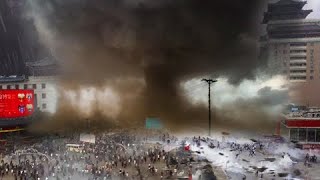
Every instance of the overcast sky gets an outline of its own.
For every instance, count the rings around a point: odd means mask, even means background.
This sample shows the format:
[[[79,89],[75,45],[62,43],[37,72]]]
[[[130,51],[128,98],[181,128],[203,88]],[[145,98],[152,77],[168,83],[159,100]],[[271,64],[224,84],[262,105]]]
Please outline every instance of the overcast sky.
[[[320,18],[320,0],[308,0],[308,4],[305,7],[305,9],[313,9],[313,13],[311,13],[308,17],[309,19],[316,18]]]

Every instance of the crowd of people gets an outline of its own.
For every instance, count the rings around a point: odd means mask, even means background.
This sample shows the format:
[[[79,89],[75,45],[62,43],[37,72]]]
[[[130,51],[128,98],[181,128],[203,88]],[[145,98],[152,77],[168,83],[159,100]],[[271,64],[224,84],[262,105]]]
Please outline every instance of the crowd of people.
[[[0,166],[0,177],[12,177],[18,180],[58,179],[144,179],[147,177],[158,179],[166,178],[170,176],[187,175],[192,173],[189,164],[181,165],[180,161],[182,160],[173,153],[165,151],[162,144],[173,143],[177,139],[167,134],[147,135],[137,135],[126,132],[118,132],[116,133],[104,134],[96,135],[96,139],[94,144],[80,142],[76,136],[53,138],[46,138],[41,140],[41,142],[30,145],[17,147],[10,152],[12,153],[2,154]],[[72,151],[66,146],[68,143],[80,144],[78,151]],[[150,143],[150,141],[159,142],[164,143]]]
[[[309,162],[313,163],[317,163],[317,156],[315,155],[310,156],[308,152],[305,157],[305,162],[304,163],[306,167],[309,163]]]
[[[234,142],[227,142],[223,143],[226,144],[229,149],[230,147],[230,151],[232,151],[236,152],[236,158],[238,158],[238,156],[244,152],[248,152],[249,154],[249,156],[253,157],[258,149],[261,151],[263,150],[264,146],[264,144],[260,142],[256,141],[257,142],[253,142],[250,144],[248,143],[242,144]],[[202,137],[198,136],[200,137],[193,137],[192,142],[199,147],[203,144],[200,142],[202,142],[206,144],[211,148],[222,148],[221,146],[222,142],[220,142],[220,141]]]
[[[0,179],[8,177],[17,180],[70,180],[74,179],[85,180],[130,179],[161,179],[183,177],[191,177],[199,168],[193,165],[194,161],[190,148],[190,144],[186,144],[190,139],[183,140],[181,148],[177,148],[181,142],[178,142],[176,137],[161,132],[155,133],[140,133],[140,134],[122,131],[116,131],[111,133],[95,134],[95,143],[85,143],[80,141],[79,134],[61,137],[62,136],[50,136],[38,139],[34,143],[24,144],[17,144],[9,151],[0,152]],[[243,144],[230,141],[220,141],[206,137],[199,137],[191,138],[192,145],[201,149],[205,146],[218,149],[224,152],[225,150],[232,151],[235,156],[235,161],[242,154],[246,157],[255,157],[257,152],[264,152],[269,147],[258,141]],[[318,162],[316,156],[307,154],[305,157],[305,164],[314,163]],[[170,145],[175,147],[174,151],[164,148]],[[68,148],[68,144],[77,145],[72,148]],[[282,159],[288,153],[284,153]],[[259,175],[263,176],[263,172]]]

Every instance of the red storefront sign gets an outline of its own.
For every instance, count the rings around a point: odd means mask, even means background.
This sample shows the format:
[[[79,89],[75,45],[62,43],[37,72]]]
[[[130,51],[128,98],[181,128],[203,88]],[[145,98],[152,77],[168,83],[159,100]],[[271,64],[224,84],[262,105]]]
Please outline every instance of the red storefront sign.
[[[287,120],[285,121],[285,125],[289,128],[318,128],[316,127],[320,128],[320,119],[316,119],[314,120]]]
[[[302,149],[320,149],[320,144],[303,144],[302,147]]]
[[[31,115],[34,111],[34,91],[32,90],[0,90],[0,118],[14,118],[25,117]]]

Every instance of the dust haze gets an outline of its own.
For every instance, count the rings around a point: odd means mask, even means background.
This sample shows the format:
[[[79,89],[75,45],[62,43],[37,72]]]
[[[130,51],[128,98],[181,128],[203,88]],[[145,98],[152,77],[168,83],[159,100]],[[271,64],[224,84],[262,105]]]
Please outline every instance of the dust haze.
[[[189,127],[207,125],[207,110],[205,104],[192,104],[182,93],[181,83],[195,77],[207,76],[220,77],[227,77],[230,84],[237,86],[245,79],[255,80],[259,69],[265,68],[267,62],[258,59],[259,48],[258,41],[261,17],[266,1],[248,0],[244,1],[234,0],[215,1],[211,0],[118,0],[53,0],[49,1],[37,0],[29,0],[26,14],[33,20],[43,44],[50,50],[59,62],[61,67],[60,83],[61,93],[58,109],[53,118],[56,122],[55,127],[64,126],[76,127],[86,118],[92,119],[109,127],[122,127],[143,125],[145,117],[160,117],[168,128],[179,129]],[[215,109],[216,119],[221,127],[232,124],[235,129],[241,125],[253,130],[257,127],[271,127],[273,116],[266,115],[265,107],[277,105],[286,100],[285,92],[262,88],[260,95],[255,98],[241,99],[234,103],[222,108]],[[101,92],[105,87],[109,87],[119,100],[115,113],[108,112],[113,103],[96,97],[90,107],[90,113],[84,116],[81,109],[75,104],[70,103],[68,96],[65,92],[70,91],[78,94],[84,89],[89,87]],[[276,104],[270,103],[273,93],[280,94],[280,99]],[[233,112],[231,116],[224,116],[229,112]]]
[[[320,85],[320,81],[319,79],[315,79],[310,82],[298,83],[296,83],[291,85],[289,90],[290,94],[290,98],[292,101],[297,103],[301,105],[309,106],[313,107],[312,106],[316,107],[320,106],[320,98],[319,93]]]

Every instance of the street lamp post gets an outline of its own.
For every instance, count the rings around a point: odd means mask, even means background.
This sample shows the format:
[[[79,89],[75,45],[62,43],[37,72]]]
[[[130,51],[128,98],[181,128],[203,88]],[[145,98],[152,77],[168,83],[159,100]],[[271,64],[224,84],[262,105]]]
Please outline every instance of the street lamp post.
[[[202,79],[202,81],[206,81],[204,82],[208,83],[208,102],[209,118],[209,138],[211,135],[211,84],[215,83],[216,81],[217,83],[217,80],[207,79]]]

